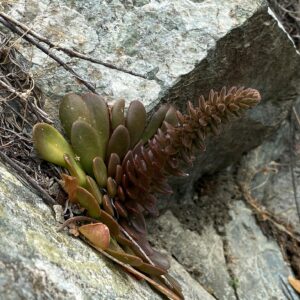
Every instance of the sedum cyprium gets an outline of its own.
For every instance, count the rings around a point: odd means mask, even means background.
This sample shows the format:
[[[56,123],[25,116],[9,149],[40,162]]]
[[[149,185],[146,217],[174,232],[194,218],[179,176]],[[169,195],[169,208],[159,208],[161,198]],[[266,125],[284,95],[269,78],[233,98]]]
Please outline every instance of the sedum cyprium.
[[[165,256],[152,249],[147,240],[144,214],[158,216],[156,194],[169,194],[173,191],[166,181],[169,175],[182,176],[186,174],[181,170],[182,162],[190,164],[197,150],[204,151],[206,138],[209,134],[218,135],[222,125],[242,115],[244,111],[253,107],[261,100],[258,90],[232,87],[228,91],[224,88],[219,92],[211,91],[206,101],[202,95],[197,104],[187,103],[187,113],[183,114],[168,104],[162,105],[152,116],[148,122],[144,105],[138,101],[132,101],[125,115],[125,100],[118,100],[110,107],[101,96],[89,93],[81,95],[67,94],[61,101],[59,112],[60,120],[66,135],[66,139],[53,127],[44,123],[35,124],[33,131],[33,139],[38,155],[43,159],[65,168],[68,172],[62,175],[63,186],[67,193],[70,201],[84,207],[86,215],[99,220],[99,224],[83,227],[80,232],[88,238],[95,237],[93,243],[99,245],[114,257],[133,266],[140,271],[156,276],[166,274],[169,264]],[[106,236],[101,239],[97,231],[99,227]],[[151,264],[145,259],[144,253],[153,263]]]

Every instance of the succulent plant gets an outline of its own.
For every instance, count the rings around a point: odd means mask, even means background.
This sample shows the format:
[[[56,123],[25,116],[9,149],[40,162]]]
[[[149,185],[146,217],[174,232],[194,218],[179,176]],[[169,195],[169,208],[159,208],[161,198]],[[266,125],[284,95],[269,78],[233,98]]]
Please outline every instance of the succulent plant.
[[[165,256],[152,249],[147,239],[147,233],[144,215],[158,216],[156,194],[169,194],[173,192],[167,181],[169,175],[182,176],[186,174],[181,170],[182,162],[190,164],[197,149],[205,151],[205,140],[208,134],[218,135],[222,125],[241,115],[245,110],[253,107],[261,100],[258,90],[232,87],[228,91],[224,88],[219,92],[211,91],[207,101],[201,96],[195,106],[189,101],[187,105],[187,113],[183,114],[168,104],[162,105],[152,116],[148,122],[144,105],[138,101],[132,101],[125,115],[125,100],[119,100],[109,107],[101,96],[89,93],[81,95],[67,94],[61,101],[59,112],[61,123],[67,136],[67,140],[53,127],[44,123],[35,124],[33,131],[33,141],[38,154],[41,158],[58,165],[68,170],[68,174],[62,174],[62,183],[70,201],[84,207],[86,215],[99,221],[95,224],[87,224],[80,227],[78,231],[92,243],[120,261],[130,265],[144,273],[154,276],[166,275],[169,264]],[[181,293],[177,287],[177,294]]]

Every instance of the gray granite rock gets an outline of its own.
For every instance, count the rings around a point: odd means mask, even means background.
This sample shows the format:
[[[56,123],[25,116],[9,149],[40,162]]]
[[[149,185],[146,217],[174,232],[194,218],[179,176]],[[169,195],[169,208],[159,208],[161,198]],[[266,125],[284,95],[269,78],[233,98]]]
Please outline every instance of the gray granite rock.
[[[198,281],[191,277],[190,273],[184,269],[182,265],[178,263],[178,261],[170,256],[170,254],[171,253],[166,252],[166,253],[169,257],[171,265],[169,272],[170,274],[180,282],[183,292],[184,295],[187,295],[186,299],[193,300],[212,300],[216,299],[205,289],[204,289],[202,285],[200,285]]]
[[[145,283],[136,281],[122,270],[95,252],[81,241],[70,236],[65,232],[56,232],[57,226],[52,209],[26,187],[0,163],[0,232],[1,236],[0,243],[0,299],[10,300],[27,299],[128,299],[163,299],[160,295],[153,290]],[[203,287],[192,278],[182,266],[174,261],[171,272],[181,285],[186,299],[195,299],[212,300],[211,295],[205,291]]]
[[[42,200],[29,190],[0,164],[0,230],[1,234],[0,245],[0,299],[20,299],[126,299],[133,297],[137,299],[162,299],[145,284],[138,284],[117,267],[97,254],[78,239],[73,238],[65,232],[60,233],[56,232],[57,226],[52,210],[44,204]]]
[[[201,214],[194,214],[193,218],[200,220],[206,214],[211,214],[211,221],[207,221],[207,227],[192,231],[187,227],[191,224],[185,222],[184,216],[189,212],[184,205],[180,209],[183,216],[180,220],[173,215],[171,211],[167,211],[156,220],[150,226],[150,239],[153,244],[168,251],[193,277],[199,283],[214,296],[218,299],[237,299],[242,300],[255,299],[259,300],[270,299],[286,299],[283,289],[282,279],[287,284],[287,277],[293,274],[289,265],[284,259],[276,241],[265,236],[256,222],[255,216],[242,200],[229,200],[228,209],[229,219],[224,217],[224,222],[221,227],[213,214],[214,209],[203,206]],[[297,294],[290,289],[293,299],[298,299]],[[215,199],[215,195],[209,199],[213,203]],[[224,186],[231,183],[227,181]],[[198,205],[202,202],[200,197]]]
[[[226,226],[226,237],[228,244],[228,254],[232,257],[230,267],[233,272],[235,280],[235,286],[238,299],[254,299],[258,300],[273,299],[287,299],[283,291],[281,279],[285,281],[289,275],[292,275],[290,268],[283,258],[280,250],[276,242],[267,238],[261,231],[259,227],[256,223],[251,211],[242,201],[236,201],[230,212],[232,219]],[[294,293],[294,299],[299,298]]]
[[[194,231],[185,228],[171,212],[167,210],[156,222],[159,231],[149,237],[154,244],[158,243],[163,247],[181,264],[193,275],[195,279],[199,282],[218,299],[235,299],[234,291],[231,285],[231,279],[228,273],[224,255],[222,238],[218,235],[214,228],[211,225],[204,229],[201,235]]]
[[[241,161],[241,166],[239,170],[237,179],[248,186],[256,200],[278,217],[293,225],[296,230],[300,233],[300,219],[297,211],[295,195],[300,206],[299,197],[300,192],[298,175],[299,173],[299,147],[300,135],[297,131],[294,142],[291,134],[290,127],[295,125],[285,120],[277,133],[273,135],[270,139],[243,157]],[[294,170],[294,179],[292,178],[291,167],[292,163]],[[295,183],[296,196],[294,193],[293,179]]]

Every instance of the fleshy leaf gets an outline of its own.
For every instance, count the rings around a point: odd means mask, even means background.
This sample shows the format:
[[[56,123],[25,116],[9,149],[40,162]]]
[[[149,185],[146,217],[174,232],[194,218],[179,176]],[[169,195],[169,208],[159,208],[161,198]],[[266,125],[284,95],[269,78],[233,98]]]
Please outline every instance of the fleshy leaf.
[[[106,147],[108,142],[110,131],[110,127],[109,112],[108,107],[103,97],[95,94],[89,93],[81,95],[88,108],[92,117],[92,125],[95,129],[100,139],[101,143],[101,157],[104,158],[105,156]]]
[[[63,167],[67,167],[64,158],[65,153],[69,154],[70,156],[74,158],[74,153],[70,145],[60,133],[52,126],[48,124],[44,123],[37,123],[33,128],[33,140],[34,146],[40,158],[41,158],[47,161]]]
[[[82,120],[91,123],[91,119],[90,114],[87,107],[82,98],[82,97],[74,93],[69,93],[64,96],[60,104],[59,109],[59,117],[62,125],[66,133],[69,138],[71,137],[71,129],[74,122],[78,120]]]
[[[110,177],[108,177],[107,182],[107,192],[110,198],[111,196],[111,198],[115,197],[115,196],[117,192],[117,185],[114,179]]]
[[[105,250],[109,247],[110,241],[110,233],[108,228],[105,224],[101,223],[92,223],[94,224],[89,224],[83,225],[78,228],[79,232],[83,235],[92,243],[103,250]]]
[[[163,254],[155,250],[152,251],[154,252],[150,255],[149,256],[151,260],[155,263],[155,265],[161,268],[166,270],[170,268],[170,263],[166,255]]]
[[[78,187],[76,191],[76,199],[77,201],[80,205],[81,206],[87,209],[88,215],[93,218],[99,219],[101,215],[101,211],[98,203],[94,196],[89,192],[85,189],[81,187]]]
[[[130,140],[129,133],[126,127],[122,125],[120,125],[113,131],[108,144],[107,155],[108,159],[112,153],[116,153],[120,158],[121,159],[124,157],[128,150],[130,145]]]
[[[120,99],[114,103],[111,109],[111,121],[112,129],[114,130],[117,126],[121,125],[125,125],[125,117],[124,115],[125,101],[124,99]]]
[[[115,153],[111,153],[111,154],[108,161],[108,176],[109,176],[114,178],[116,174],[116,168],[119,163],[120,165],[120,160],[119,156]]]
[[[177,126],[178,125],[178,121],[177,117],[176,110],[172,105],[167,112],[164,120],[165,121],[173,126]]]
[[[120,234],[121,235],[119,235],[115,237],[117,242],[121,245],[124,246],[130,247],[134,247],[134,246],[133,242],[126,238]]]
[[[82,169],[78,162],[76,162],[74,158],[71,156],[67,154],[64,154],[64,158],[66,165],[66,167],[69,171],[72,176],[76,177],[80,186],[85,187],[86,185],[86,175]]]
[[[103,208],[109,215],[114,216],[114,211],[112,206],[111,201],[108,195],[105,194],[103,197]]]
[[[93,175],[93,170],[92,163],[94,158],[99,156],[103,158],[105,145],[101,142],[99,137],[95,129],[90,125],[86,122],[78,120],[73,124],[71,134],[71,142],[75,153],[79,156],[80,162],[84,169],[89,175]]]
[[[143,133],[141,138],[144,144],[145,143],[149,140],[149,139],[153,137],[153,136],[157,131],[157,129],[161,126],[164,119],[169,108],[169,105],[162,105],[153,115],[149,123]]]
[[[72,202],[76,202],[76,192],[79,185],[78,183],[78,179],[77,178],[63,173],[61,175],[63,183],[62,184],[64,189],[68,195],[69,200]]]
[[[120,261],[124,263],[128,264],[132,266],[139,266],[143,264],[143,263],[142,259],[134,255],[126,254],[128,253],[116,251],[109,248],[105,250],[106,252],[114,257]]]
[[[114,218],[111,217],[108,213],[103,210],[101,210],[101,215],[99,219],[100,219],[100,221],[107,225],[109,229],[112,236],[116,236],[120,235],[120,231],[118,223],[116,222]]]
[[[167,271],[164,269],[152,265],[147,263],[143,263],[142,265],[138,266],[136,266],[136,268],[144,273],[146,273],[150,275],[158,276],[166,274]]]
[[[96,180],[99,186],[103,188],[106,187],[107,179],[107,169],[105,164],[102,158],[100,157],[95,157],[93,160],[92,165],[93,163],[93,172]]]
[[[114,205],[116,210],[120,217],[127,218],[128,218],[128,213],[126,209],[123,205],[119,200],[115,200]]]
[[[127,113],[126,120],[126,126],[129,132],[130,138],[130,147],[133,148],[134,146],[140,139],[144,130],[146,122],[146,111],[144,106],[140,101],[136,100],[130,103]]]
[[[87,185],[87,189],[95,198],[99,204],[100,205],[101,205],[103,196],[97,185],[97,184],[93,178],[89,176],[86,176]]]

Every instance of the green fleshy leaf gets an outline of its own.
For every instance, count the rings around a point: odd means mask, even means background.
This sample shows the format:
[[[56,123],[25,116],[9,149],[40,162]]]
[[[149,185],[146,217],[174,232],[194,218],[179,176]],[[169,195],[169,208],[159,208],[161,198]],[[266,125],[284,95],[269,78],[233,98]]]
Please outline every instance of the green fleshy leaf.
[[[127,254],[125,252],[121,252],[113,250],[109,248],[105,250],[106,252],[120,261],[124,263],[128,264],[132,266],[141,266],[143,263],[142,259],[138,257],[133,255]]]
[[[81,187],[78,187],[76,191],[76,199],[79,204],[84,208],[87,209],[88,215],[93,218],[99,219],[101,216],[101,210],[97,201],[93,195],[85,189]]]
[[[169,110],[169,105],[162,105],[153,115],[149,123],[144,131],[142,136],[141,138],[143,142],[144,143],[145,143],[150,139],[151,139],[156,132],[157,132],[158,128],[160,128],[168,110]]]
[[[114,198],[116,196],[117,190],[117,185],[114,179],[110,177],[108,177],[107,182],[107,191],[108,195],[110,198]]]
[[[118,126],[121,125],[125,125],[125,117],[124,115],[125,101],[124,99],[120,99],[113,104],[111,111],[111,121],[112,129],[114,129]]]
[[[102,158],[100,157],[95,157],[93,160],[93,170],[94,176],[98,184],[101,188],[105,188],[106,187],[107,179],[107,169],[105,164]]]
[[[80,164],[82,165],[84,169],[89,175],[93,175],[93,170],[92,166],[94,158],[99,156],[103,158],[104,152],[104,148],[96,131],[93,127],[86,122],[79,120],[74,122],[72,127],[71,136],[71,141],[73,148],[75,152],[79,157]]]
[[[92,117],[92,125],[95,129],[100,138],[101,144],[101,153],[104,153],[100,156],[105,159],[105,153],[110,133],[110,125],[109,112],[107,104],[104,99],[100,96],[95,94],[87,93],[82,95],[83,100],[86,104]]]
[[[122,125],[120,125],[113,131],[108,144],[107,155],[108,159],[112,153],[115,153],[120,157],[121,161],[123,157],[124,157],[128,150],[130,145],[130,140],[129,133],[126,127]]]
[[[102,203],[103,195],[99,189],[97,184],[93,178],[89,176],[86,176],[87,185],[87,189],[95,198],[99,204],[100,206]]]
[[[105,224],[99,223],[92,223],[94,224],[89,224],[83,225],[78,228],[79,232],[85,237],[92,243],[103,250],[105,250],[109,247],[110,241],[110,233],[108,228]]]
[[[86,175],[84,171],[82,169],[79,163],[75,161],[75,159],[71,156],[67,154],[64,154],[64,159],[66,164],[66,168],[67,168],[72,176],[77,178],[79,186],[85,187],[86,185]]]
[[[67,167],[64,158],[65,153],[74,158],[74,153],[70,145],[60,133],[52,126],[48,124],[44,123],[37,123],[33,128],[33,140],[34,146],[40,158],[41,158],[47,161],[63,167]]]
[[[126,120],[126,126],[129,132],[130,136],[130,147],[133,148],[134,146],[140,139],[144,130],[146,123],[146,111],[144,106],[140,101],[136,100],[130,103],[127,113]]]
[[[74,122],[78,120],[82,120],[90,124],[91,124],[91,117],[87,106],[83,100],[82,97],[74,93],[70,93],[66,95],[65,95],[62,100],[59,107],[59,116],[62,126],[64,129],[66,133],[69,138],[71,137],[71,129]]]

